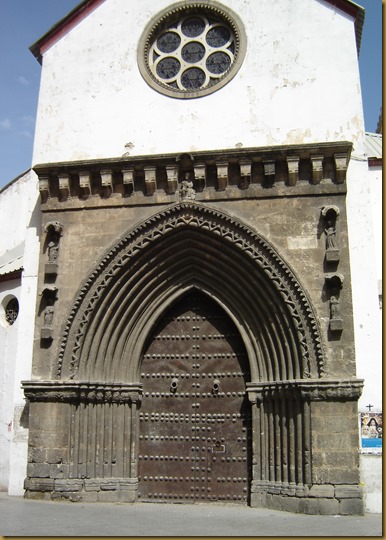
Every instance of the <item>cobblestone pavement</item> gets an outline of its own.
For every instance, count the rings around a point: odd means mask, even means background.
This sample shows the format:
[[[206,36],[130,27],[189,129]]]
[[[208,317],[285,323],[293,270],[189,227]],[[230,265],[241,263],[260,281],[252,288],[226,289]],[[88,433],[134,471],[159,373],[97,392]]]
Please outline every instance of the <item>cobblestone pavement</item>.
[[[133,504],[53,502],[32,500],[26,500],[21,497],[11,497],[4,493],[0,493],[0,534],[4,536],[177,536],[323,536],[382,536],[382,514],[368,514],[364,516],[314,516],[290,513],[266,509],[257,509],[243,506],[214,504],[210,505],[201,504],[193,505],[137,503]]]

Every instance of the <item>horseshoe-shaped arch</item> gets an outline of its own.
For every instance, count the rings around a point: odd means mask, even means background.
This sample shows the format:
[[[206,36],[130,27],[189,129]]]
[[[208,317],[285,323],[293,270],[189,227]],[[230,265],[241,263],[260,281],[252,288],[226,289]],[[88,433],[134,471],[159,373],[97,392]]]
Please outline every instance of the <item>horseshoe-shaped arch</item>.
[[[140,364],[147,338],[162,314],[189,289],[195,288],[208,295],[220,305],[235,323],[244,341],[249,359],[252,382],[284,381],[309,378],[315,379],[323,376],[323,356],[319,329],[312,305],[295,274],[270,243],[246,224],[224,212],[191,200],[171,205],[147,219],[126,233],[107,251],[84,281],[77,293],[61,333],[62,337],[56,369],[56,378],[67,380],[132,383],[139,381]]]

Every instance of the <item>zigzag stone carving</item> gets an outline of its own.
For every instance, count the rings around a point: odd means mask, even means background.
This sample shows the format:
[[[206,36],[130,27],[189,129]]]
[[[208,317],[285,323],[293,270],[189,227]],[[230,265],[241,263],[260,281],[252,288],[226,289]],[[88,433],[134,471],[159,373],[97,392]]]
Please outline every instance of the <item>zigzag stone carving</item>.
[[[297,337],[301,350],[301,378],[309,378],[322,377],[324,372],[322,348],[319,327],[309,300],[293,271],[281,258],[274,247],[248,226],[226,213],[192,201],[183,201],[170,206],[144,221],[122,236],[103,256],[81,286],[76,296],[63,329],[56,369],[56,377],[61,378],[64,358],[70,365],[70,378],[74,378],[78,370],[80,359],[80,352],[91,314],[96,307],[102,292],[111,286],[116,275],[124,266],[134,261],[137,255],[163,237],[182,227],[197,228],[211,235],[217,235],[224,242],[229,242],[261,268],[270,282],[275,287],[283,305],[290,313],[296,327]]]

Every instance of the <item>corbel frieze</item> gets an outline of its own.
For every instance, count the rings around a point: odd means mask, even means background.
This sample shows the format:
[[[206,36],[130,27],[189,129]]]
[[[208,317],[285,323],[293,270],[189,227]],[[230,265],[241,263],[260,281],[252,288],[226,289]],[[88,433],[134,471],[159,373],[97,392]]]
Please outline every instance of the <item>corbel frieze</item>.
[[[256,404],[264,402],[286,398],[287,399],[301,399],[307,401],[354,401],[358,400],[362,392],[364,383],[363,379],[299,379],[290,381],[280,381],[256,383],[247,383],[247,392],[250,402]]]
[[[69,382],[49,381],[22,381],[22,387],[27,398],[33,402],[65,402],[72,403],[76,402],[89,403],[137,403],[141,401],[142,395],[142,384],[135,384],[105,383],[74,381]]]
[[[352,143],[340,142],[295,145],[226,149],[211,151],[201,151],[178,155],[168,154],[137,156],[42,164],[33,167],[39,178],[39,187],[42,204],[65,205],[72,207],[82,207],[86,200],[87,207],[98,205],[98,198],[109,199],[109,204],[138,203],[139,198],[146,204],[150,204],[154,195],[158,202],[171,202],[172,194],[178,201],[179,193],[177,184],[186,179],[185,174],[189,173],[189,181],[193,181],[193,188],[204,199],[252,197],[266,196],[268,189],[279,186],[283,189],[306,194],[321,192],[341,193],[345,191],[345,183]],[[281,197],[285,193],[273,193]]]

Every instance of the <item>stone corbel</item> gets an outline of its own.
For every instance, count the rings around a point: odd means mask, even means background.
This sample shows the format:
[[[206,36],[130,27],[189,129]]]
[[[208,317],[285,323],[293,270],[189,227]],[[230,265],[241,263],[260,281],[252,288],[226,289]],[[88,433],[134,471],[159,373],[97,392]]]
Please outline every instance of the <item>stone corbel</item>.
[[[335,332],[341,332],[343,329],[343,320],[341,315],[340,300],[340,292],[343,286],[344,277],[341,274],[336,273],[330,274],[325,277],[326,286],[329,293],[330,319],[329,325],[330,331]]]
[[[167,181],[167,186],[168,192],[169,194],[173,194],[177,191],[178,185],[178,168],[177,164],[173,164],[171,165],[167,165],[166,167]]]
[[[264,181],[266,185],[273,185],[275,178],[275,161],[273,160],[263,160],[264,174]]]
[[[340,184],[345,182],[346,178],[348,163],[348,157],[347,153],[335,153],[334,156],[334,160],[336,179],[336,183]]]
[[[145,179],[145,195],[149,196],[153,195],[157,188],[156,183],[156,167],[154,166],[147,166],[149,167],[144,167]]]
[[[113,177],[112,170],[101,170],[100,172],[103,195],[106,197],[110,197],[113,191]]]
[[[69,198],[70,194],[70,177],[68,173],[61,173],[58,175],[59,185],[60,199],[61,201],[65,201]]]
[[[194,164],[194,174],[197,187],[197,191],[201,192],[204,190],[206,183],[206,167],[205,163],[196,163],[198,164]]]
[[[249,159],[240,159],[239,163],[240,167],[240,181],[239,188],[242,189],[247,189],[251,181],[251,177],[252,161]]]
[[[228,161],[223,161],[219,162],[216,162],[217,172],[217,180],[218,188],[217,186],[218,191],[224,191],[228,185]]]
[[[135,190],[134,177],[134,168],[129,168],[121,171],[123,176],[123,183],[125,190],[124,195],[127,196],[131,195]]]
[[[337,243],[337,230],[336,226],[338,217],[340,212],[338,207],[331,205],[322,207],[321,214],[324,220],[324,228],[326,236],[326,251],[325,256],[327,262],[338,262],[340,258],[340,254],[339,249]]]
[[[288,185],[291,186],[295,186],[299,178],[299,157],[297,156],[287,156],[288,179]]]
[[[41,200],[43,204],[47,202],[47,201],[50,197],[50,190],[49,175],[45,176],[39,176],[39,189]]]
[[[311,162],[312,172],[312,184],[319,184],[320,182],[323,178],[323,164],[324,156],[322,155],[312,155],[310,158]]]
[[[79,174],[79,185],[81,192],[82,197],[84,198],[88,198],[91,194],[91,176],[89,171],[81,171]]]

